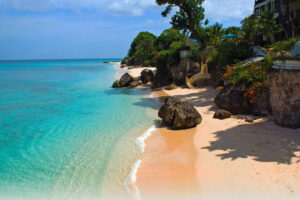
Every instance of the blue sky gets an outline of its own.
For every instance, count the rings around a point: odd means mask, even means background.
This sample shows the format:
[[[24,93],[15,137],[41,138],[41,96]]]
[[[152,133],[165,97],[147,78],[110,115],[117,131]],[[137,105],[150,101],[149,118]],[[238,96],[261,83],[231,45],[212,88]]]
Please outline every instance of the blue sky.
[[[156,6],[155,0],[0,0],[0,60],[15,59],[40,59],[63,58],[108,58],[123,57],[126,55],[131,42],[136,35],[141,31],[149,31],[157,35],[167,28],[170,28],[169,19],[161,17],[160,13],[164,8]],[[241,20],[253,12],[254,0],[206,0],[204,4],[206,11],[206,16],[210,21],[210,23],[220,22],[225,27],[234,25],[239,26]]]

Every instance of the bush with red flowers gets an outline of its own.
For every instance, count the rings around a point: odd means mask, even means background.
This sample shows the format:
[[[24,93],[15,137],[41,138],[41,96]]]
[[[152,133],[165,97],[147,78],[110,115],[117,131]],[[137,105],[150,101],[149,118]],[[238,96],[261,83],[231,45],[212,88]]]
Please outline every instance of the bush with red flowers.
[[[266,59],[261,62],[257,63],[253,63],[246,65],[235,66],[231,66],[227,65],[225,74],[223,75],[223,79],[234,85],[236,85],[240,83],[246,83],[247,87],[247,88],[244,94],[244,97],[248,99],[250,103],[254,103],[257,98],[258,97],[264,94],[267,90],[267,72],[272,63],[269,59],[270,58],[264,58]]]

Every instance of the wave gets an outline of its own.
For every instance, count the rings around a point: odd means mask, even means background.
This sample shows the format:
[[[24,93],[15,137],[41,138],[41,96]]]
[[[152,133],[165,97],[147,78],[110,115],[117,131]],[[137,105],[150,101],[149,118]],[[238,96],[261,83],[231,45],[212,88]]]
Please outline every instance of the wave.
[[[141,200],[140,193],[137,186],[135,184],[137,178],[136,176],[139,168],[142,161],[140,159],[136,161],[131,167],[130,173],[129,173],[124,182],[124,185],[126,190],[128,194],[132,195],[135,200]],[[145,150],[145,146],[146,146],[145,142],[147,138],[151,136],[152,132],[157,128],[155,127],[157,126],[153,125],[141,136],[136,139],[136,143],[141,153],[143,153]]]

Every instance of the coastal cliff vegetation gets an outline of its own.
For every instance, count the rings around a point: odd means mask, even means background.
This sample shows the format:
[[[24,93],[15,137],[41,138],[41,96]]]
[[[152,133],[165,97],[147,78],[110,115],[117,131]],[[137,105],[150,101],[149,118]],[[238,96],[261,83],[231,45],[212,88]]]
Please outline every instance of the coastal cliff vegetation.
[[[212,24],[205,18],[203,4],[204,0],[156,0],[156,4],[166,7],[162,14],[163,18],[171,15],[172,9],[176,8],[176,12],[171,18],[171,27],[165,30],[158,36],[148,32],[140,32],[133,41],[127,55],[121,63],[125,66],[140,66],[145,67],[149,66],[156,67],[156,72],[152,79],[152,88],[158,88],[168,86],[165,88],[176,88],[176,85],[183,85],[191,88],[203,86],[208,84],[220,90],[220,94],[216,97],[215,102],[219,107],[227,110],[234,114],[248,114],[265,115],[265,113],[272,113],[269,97],[268,74],[272,66],[274,61],[299,60],[299,53],[296,49],[293,54],[292,52],[300,38],[290,38],[287,40],[283,40],[285,33],[284,26],[276,20],[275,12],[267,10],[258,15],[252,14],[241,21],[241,26],[237,27],[233,26],[224,28],[222,24],[218,23]]]

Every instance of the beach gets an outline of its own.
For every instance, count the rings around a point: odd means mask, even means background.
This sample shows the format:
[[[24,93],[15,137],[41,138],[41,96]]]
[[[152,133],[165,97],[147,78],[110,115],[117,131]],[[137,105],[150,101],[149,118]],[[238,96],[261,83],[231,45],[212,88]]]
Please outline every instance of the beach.
[[[142,155],[140,166],[137,172],[136,185],[142,199],[300,199],[300,155],[299,148],[300,142],[299,129],[291,129],[279,127],[273,122],[271,117],[257,119],[252,123],[245,122],[245,116],[239,115],[223,120],[214,119],[213,116],[217,108],[213,101],[217,91],[210,87],[205,87],[198,89],[179,88],[171,91],[164,90],[151,92],[148,98],[156,99],[171,96],[185,100],[194,105],[203,118],[202,123],[195,128],[184,130],[174,131],[162,126],[160,122],[157,122],[156,128],[145,141],[145,151]],[[138,69],[128,71],[133,75],[138,75]]]

